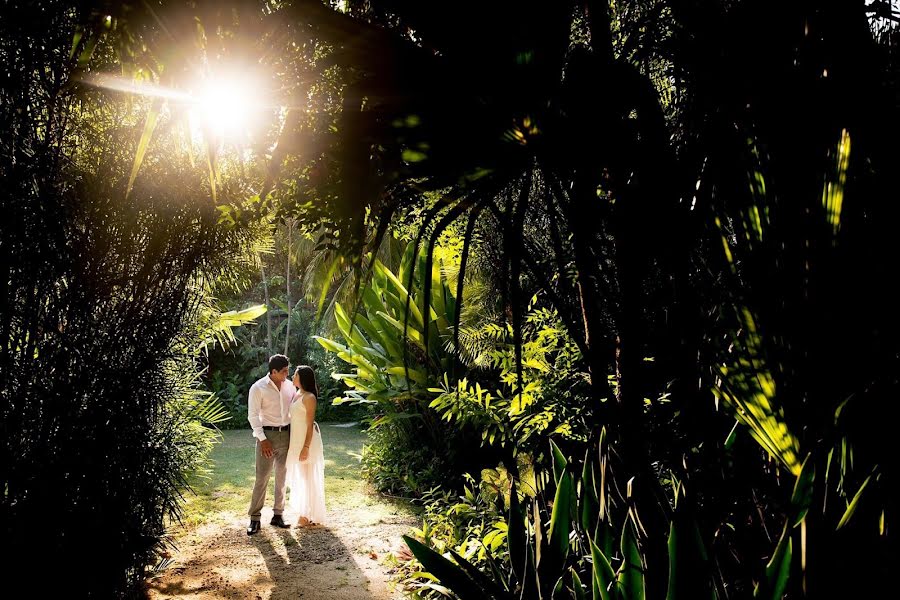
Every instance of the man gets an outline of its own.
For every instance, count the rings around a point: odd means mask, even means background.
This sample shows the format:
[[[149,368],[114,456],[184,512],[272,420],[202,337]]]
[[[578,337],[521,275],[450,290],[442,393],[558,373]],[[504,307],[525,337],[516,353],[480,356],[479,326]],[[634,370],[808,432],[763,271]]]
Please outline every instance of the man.
[[[255,481],[249,512],[251,521],[246,533],[251,536],[259,531],[261,514],[273,465],[275,469],[275,484],[274,515],[270,524],[278,527],[289,528],[282,518],[285,502],[286,462],[290,438],[290,404],[296,390],[288,378],[289,362],[287,356],[276,354],[269,359],[267,375],[257,381],[251,386],[248,397],[248,418],[256,438]]]

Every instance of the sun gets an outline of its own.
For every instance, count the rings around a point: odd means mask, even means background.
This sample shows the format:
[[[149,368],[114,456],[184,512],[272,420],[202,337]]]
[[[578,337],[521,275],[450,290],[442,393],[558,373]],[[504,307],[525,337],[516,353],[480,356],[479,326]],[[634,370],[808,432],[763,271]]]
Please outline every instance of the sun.
[[[207,83],[196,95],[193,111],[195,119],[205,127],[220,135],[239,135],[244,132],[251,119],[254,104],[249,83],[234,80],[218,80]]]

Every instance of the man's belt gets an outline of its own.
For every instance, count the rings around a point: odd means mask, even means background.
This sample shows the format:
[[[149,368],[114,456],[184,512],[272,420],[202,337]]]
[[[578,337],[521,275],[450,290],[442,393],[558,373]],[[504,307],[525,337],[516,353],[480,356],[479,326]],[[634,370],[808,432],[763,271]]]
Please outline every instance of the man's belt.
[[[263,426],[264,431],[265,430],[274,431],[290,431],[290,424],[282,426]]]

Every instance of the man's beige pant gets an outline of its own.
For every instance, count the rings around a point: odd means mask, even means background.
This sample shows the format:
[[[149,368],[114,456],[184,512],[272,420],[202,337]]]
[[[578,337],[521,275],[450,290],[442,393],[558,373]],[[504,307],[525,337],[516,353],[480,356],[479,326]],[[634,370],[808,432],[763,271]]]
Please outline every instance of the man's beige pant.
[[[251,503],[248,513],[253,521],[259,521],[265,502],[269,479],[274,465],[275,470],[274,515],[280,515],[284,512],[286,479],[286,462],[290,439],[290,431],[272,431],[264,430],[264,433],[273,446],[274,454],[273,458],[267,458],[262,454],[260,441],[256,440],[256,474]]]

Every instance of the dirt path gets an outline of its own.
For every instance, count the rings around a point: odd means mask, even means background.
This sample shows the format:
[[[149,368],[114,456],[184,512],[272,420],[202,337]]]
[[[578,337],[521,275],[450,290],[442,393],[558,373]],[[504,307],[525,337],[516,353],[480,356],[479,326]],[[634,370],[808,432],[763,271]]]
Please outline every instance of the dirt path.
[[[393,588],[389,580],[392,566],[405,547],[400,536],[418,524],[410,511],[367,493],[352,460],[341,466],[341,452],[354,455],[354,440],[326,426],[323,431],[328,459],[329,453],[328,433],[337,440],[329,450],[340,460],[326,464],[326,492],[329,521],[327,527],[319,529],[280,529],[267,525],[271,515],[271,494],[262,516],[263,530],[255,536],[246,536],[247,517],[236,509],[204,514],[203,523],[173,532],[179,545],[171,566],[147,582],[149,598],[247,598],[274,599],[299,598],[310,600],[338,598],[356,600],[403,598],[401,590]],[[199,493],[209,495],[211,507],[224,503],[236,508],[243,496],[249,501],[249,488],[242,492],[225,482],[216,483],[222,469],[239,469],[242,461],[217,460],[212,483]],[[234,443],[249,445],[246,440],[235,438]],[[286,520],[293,523],[294,515],[286,512]],[[248,462],[253,455],[248,451]]]

